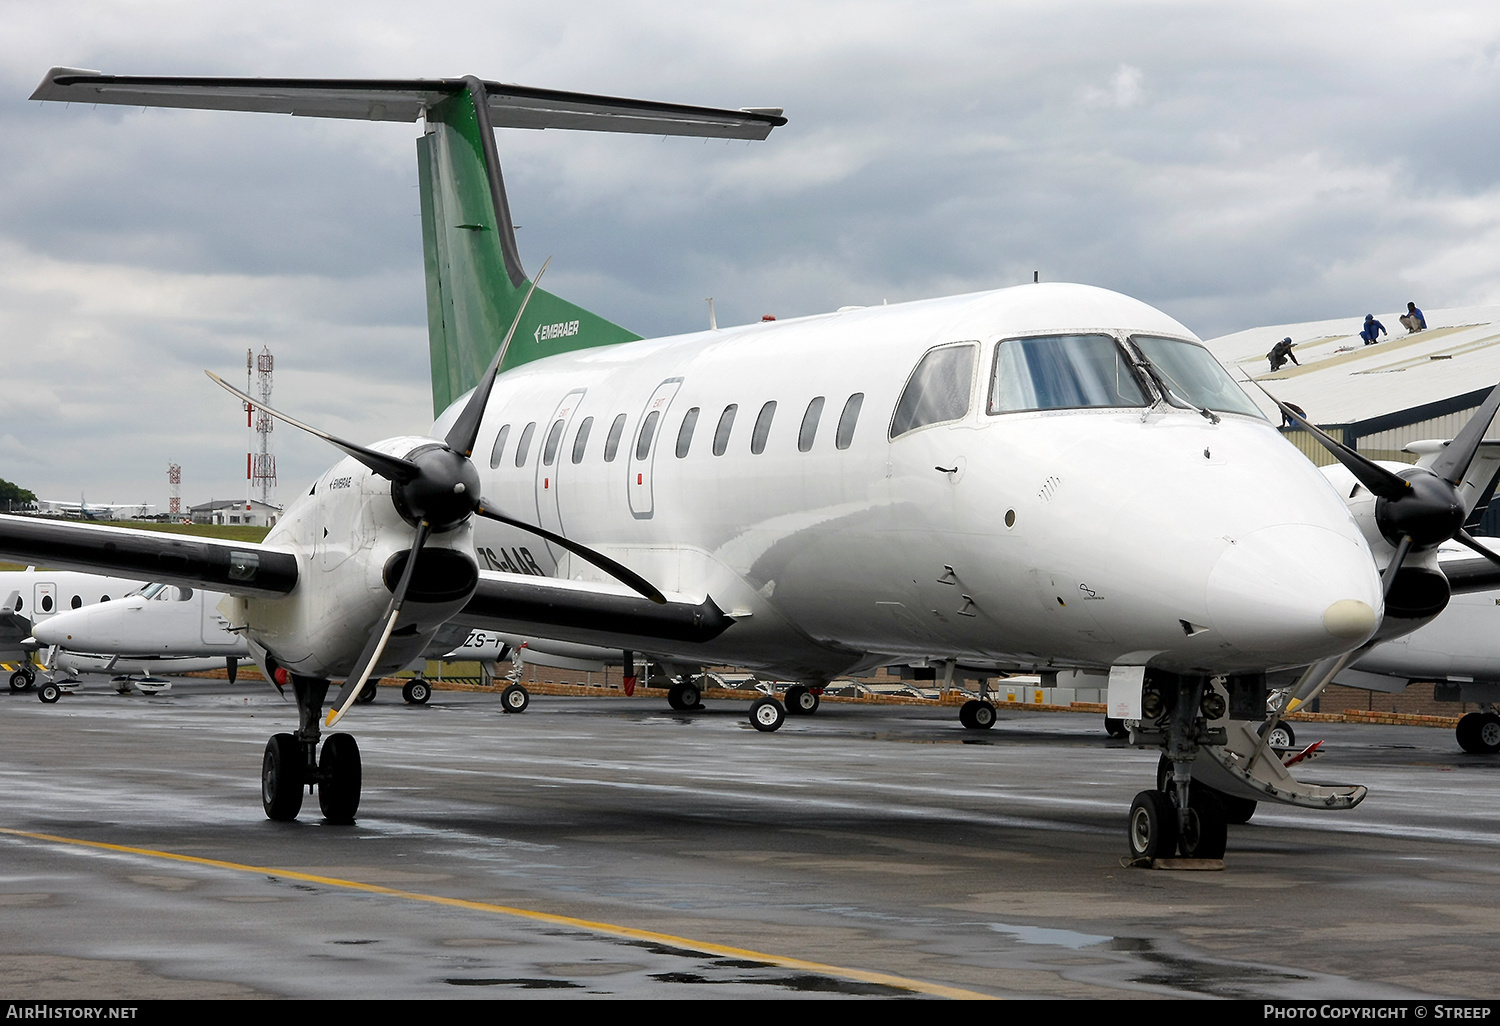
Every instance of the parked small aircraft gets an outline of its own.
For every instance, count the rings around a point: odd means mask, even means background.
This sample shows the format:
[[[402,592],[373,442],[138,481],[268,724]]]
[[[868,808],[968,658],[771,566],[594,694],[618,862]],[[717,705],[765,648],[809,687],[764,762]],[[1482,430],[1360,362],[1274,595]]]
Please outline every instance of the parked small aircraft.
[[[29,568],[15,571],[0,571],[0,661],[20,664],[9,676],[10,691],[22,691],[34,686],[36,671],[31,662],[31,650],[23,645],[38,624],[61,612],[120,598],[140,588],[144,582],[73,571]]]
[[[361,445],[266,411],[339,447],[347,456],[311,485],[258,546],[0,517],[0,552],[229,592],[226,614],[265,671],[297,695],[300,729],[271,738],[262,763],[262,803],[271,819],[294,818],[311,783],[330,822],[351,822],[359,806],[360,759],[350,734],[320,735],[343,716],[371,674],[406,665],[446,623],[640,653],[687,666],[737,664],[808,683],[913,659],[1026,673],[1073,667],[1104,671],[1138,743],[1160,746],[1172,763],[1173,788],[1140,792],[1128,818],[1132,855],[1223,855],[1227,816],[1212,790],[1189,786],[1199,767],[1216,767],[1213,787],[1323,809],[1351,808],[1365,789],[1300,784],[1256,747],[1269,669],[1337,661],[1383,631],[1412,630],[1406,586],[1455,530],[1442,511],[1462,506],[1472,454],[1457,441],[1440,467],[1394,484],[1356,462],[1382,498],[1379,562],[1340,494],[1281,436],[1186,328],[1152,307],[1100,288],[1046,284],[645,340],[538,289],[520,265],[495,147],[494,124],[764,139],[784,118],[770,109],[716,110],[508,86],[476,80],[336,81],[123,77],[55,68],[34,98],[424,122],[418,148],[435,392],[441,412],[431,434]],[[770,696],[750,707],[755,727],[777,729],[786,710]],[[345,682],[323,718],[330,680]]]

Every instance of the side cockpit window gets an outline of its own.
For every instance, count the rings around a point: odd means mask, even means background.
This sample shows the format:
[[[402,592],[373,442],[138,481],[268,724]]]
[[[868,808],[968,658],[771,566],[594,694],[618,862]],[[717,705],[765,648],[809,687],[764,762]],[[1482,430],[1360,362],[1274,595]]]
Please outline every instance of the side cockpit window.
[[[1000,342],[996,349],[989,392],[988,413],[992,415],[1024,411],[1110,407],[1141,407],[1148,404],[1148,397],[1122,349],[1112,336],[1101,334],[1080,334],[1008,339]]]
[[[928,352],[914,370],[896,406],[889,432],[889,439],[894,439],[922,427],[961,419],[969,413],[978,346],[973,342],[939,347]]]

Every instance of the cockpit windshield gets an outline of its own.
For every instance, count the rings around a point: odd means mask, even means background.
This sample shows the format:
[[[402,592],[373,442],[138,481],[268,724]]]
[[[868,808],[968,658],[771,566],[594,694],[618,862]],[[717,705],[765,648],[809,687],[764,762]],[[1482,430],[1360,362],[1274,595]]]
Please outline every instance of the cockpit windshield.
[[[1263,419],[1263,414],[1206,349],[1194,343],[1161,337],[1136,335],[1131,339],[1175,395],[1193,406],[1219,412],[1247,415]]]
[[[161,583],[149,583],[133,594],[142,596],[146,601],[189,601],[193,595],[193,588],[172,586]]]
[[[988,411],[991,415],[1019,411],[1103,407],[1144,407],[1150,400],[1115,339],[1105,333],[1008,339],[997,345],[990,386]]]

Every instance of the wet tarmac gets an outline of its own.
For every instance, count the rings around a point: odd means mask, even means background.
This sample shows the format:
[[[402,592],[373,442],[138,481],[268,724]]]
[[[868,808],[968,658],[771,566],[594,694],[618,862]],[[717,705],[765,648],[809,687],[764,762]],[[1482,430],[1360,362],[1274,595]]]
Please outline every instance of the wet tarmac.
[[[504,715],[494,695],[436,691],[429,706],[405,706],[394,688],[344,720],[363,750],[365,790],[355,826],[322,824],[311,795],[297,824],[269,823],[259,807],[259,766],[268,735],[295,726],[295,708],[262,685],[188,681],[153,699],[93,684],[49,707],[30,694],[0,695],[0,993],[11,998],[616,996],[662,998],[909,996],[1335,998],[1494,997],[1500,994],[1500,757],[1465,756],[1445,729],[1298,724],[1299,742],[1325,738],[1328,754],[1303,773],[1310,779],[1366,783],[1371,796],[1355,811],[1322,815],[1262,805],[1250,824],[1232,828],[1225,872],[1191,873],[1122,869],[1125,812],[1135,792],[1152,783],[1157,755],[1106,739],[1096,716],[1009,712],[986,734],[963,730],[950,709],[832,704],[769,735],[749,728],[743,703],[711,702],[702,712],[671,713],[659,699],[534,698],[526,714]]]

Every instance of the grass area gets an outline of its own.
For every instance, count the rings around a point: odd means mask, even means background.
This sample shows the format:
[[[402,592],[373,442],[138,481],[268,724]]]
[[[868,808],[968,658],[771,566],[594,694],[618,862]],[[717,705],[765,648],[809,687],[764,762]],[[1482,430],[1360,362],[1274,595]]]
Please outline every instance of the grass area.
[[[125,521],[121,522],[98,521],[97,526],[153,531],[238,541],[257,542],[262,541],[268,532],[268,528],[242,525],[177,524],[169,523]],[[0,570],[23,570],[26,564],[0,562]]]

